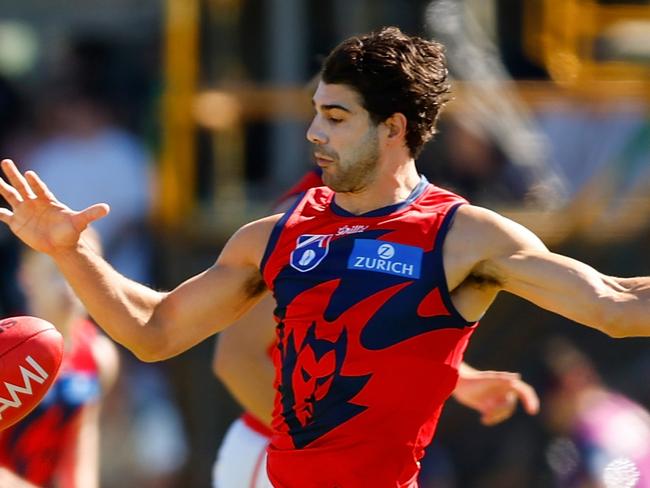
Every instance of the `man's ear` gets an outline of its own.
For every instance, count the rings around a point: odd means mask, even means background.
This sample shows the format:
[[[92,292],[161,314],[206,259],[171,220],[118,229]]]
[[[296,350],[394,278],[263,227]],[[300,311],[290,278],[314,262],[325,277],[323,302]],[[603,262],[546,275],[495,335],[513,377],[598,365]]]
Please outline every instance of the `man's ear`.
[[[387,127],[388,131],[388,138],[393,139],[406,138],[407,120],[405,116],[401,112],[396,112],[386,119],[383,123]]]

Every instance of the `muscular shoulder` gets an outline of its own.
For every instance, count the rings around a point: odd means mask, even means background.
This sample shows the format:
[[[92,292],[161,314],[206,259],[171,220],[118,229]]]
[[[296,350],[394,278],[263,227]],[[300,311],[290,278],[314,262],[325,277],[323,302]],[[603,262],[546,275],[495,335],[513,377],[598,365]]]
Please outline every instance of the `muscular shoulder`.
[[[249,223],[243,226],[236,232],[233,235],[226,244],[219,260],[223,264],[232,261],[243,263],[258,267],[261,261],[271,234],[274,227],[283,215],[281,214],[276,214]]]
[[[448,285],[452,290],[471,277],[478,280],[487,280],[498,286],[500,278],[494,264],[502,257],[507,257],[526,250],[546,250],[545,246],[537,236],[521,225],[495,212],[485,208],[469,205],[463,205],[458,209],[451,228],[445,240],[443,252]]]

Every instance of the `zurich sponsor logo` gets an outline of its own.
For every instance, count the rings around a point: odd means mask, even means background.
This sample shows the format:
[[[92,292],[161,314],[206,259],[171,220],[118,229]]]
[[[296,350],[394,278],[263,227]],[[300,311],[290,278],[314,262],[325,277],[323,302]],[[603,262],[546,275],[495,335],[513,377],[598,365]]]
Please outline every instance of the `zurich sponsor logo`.
[[[380,258],[388,260],[394,257],[395,253],[395,248],[390,244],[381,244],[377,250],[377,253]]]
[[[295,269],[301,272],[306,272],[311,270],[318,266],[328,253],[329,249],[329,244],[333,235],[329,234],[327,235],[302,235],[298,237],[295,248],[290,255],[290,265]]]
[[[407,245],[367,239],[355,239],[354,246],[348,262],[348,269],[354,269],[379,272],[416,279],[420,277],[423,250],[417,247]]]

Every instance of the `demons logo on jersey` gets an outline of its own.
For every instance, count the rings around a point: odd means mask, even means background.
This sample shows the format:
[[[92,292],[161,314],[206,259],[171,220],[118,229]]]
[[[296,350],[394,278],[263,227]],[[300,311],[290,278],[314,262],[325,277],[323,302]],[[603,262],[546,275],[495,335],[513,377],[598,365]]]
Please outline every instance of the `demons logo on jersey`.
[[[316,324],[313,323],[299,350],[295,349],[295,337],[292,333],[287,339],[286,359],[295,362],[295,367],[287,369],[284,377],[291,386],[283,397],[283,405],[291,413],[284,417],[292,433],[293,440],[296,447],[302,448],[336,426],[350,419],[367,407],[349,402],[365,385],[371,375],[353,376],[343,376],[341,371],[345,358],[347,342],[347,335],[344,329],[336,342],[316,339]]]
[[[296,327],[281,321],[278,327],[279,339],[278,346],[281,357],[281,374],[279,388],[281,395],[282,416],[296,447],[300,449],[367,408],[349,401],[363,389],[371,375],[343,375],[342,371],[349,345],[348,331],[345,324],[355,318],[351,314],[331,323],[325,321],[314,322],[308,327]],[[309,293],[291,305],[300,308],[310,301]],[[331,282],[321,286],[332,288],[336,284]]]
[[[275,428],[290,435],[293,447],[302,448],[372,407],[374,399],[373,375],[384,369],[386,355],[382,352],[420,335],[439,329],[463,329],[470,325],[449,308],[448,296],[441,292],[440,286],[445,281],[439,249],[425,249],[388,240],[383,237],[389,230],[361,230],[345,236],[315,235],[300,235],[289,262],[274,279],[274,291],[278,304],[275,315],[279,319],[276,364],[279,368],[280,416]],[[438,341],[442,357],[455,342]],[[377,384],[386,381],[383,371]]]

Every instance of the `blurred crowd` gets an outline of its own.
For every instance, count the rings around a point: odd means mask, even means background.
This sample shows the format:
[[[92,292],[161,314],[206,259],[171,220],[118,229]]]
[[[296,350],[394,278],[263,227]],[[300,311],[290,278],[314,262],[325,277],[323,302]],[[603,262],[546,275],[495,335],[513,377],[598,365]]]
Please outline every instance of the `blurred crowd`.
[[[95,229],[107,259],[125,276],[147,283],[155,284],[155,256],[150,225],[151,206],[155,184],[155,169],[147,142],[127,122],[108,85],[109,43],[92,38],[84,38],[71,42],[66,57],[66,70],[56,72],[38,88],[44,91],[34,94],[9,78],[0,77],[0,110],[11,117],[3,117],[0,129],[0,151],[4,157],[13,157],[23,170],[33,169],[43,176],[51,190],[71,208],[82,209],[100,200],[110,204],[112,217],[97,224]],[[142,364],[120,349],[122,367],[115,386],[107,390],[102,403],[102,486],[177,486],[177,479],[187,457],[187,445],[180,412],[163,366]],[[67,306],[67,293],[52,285],[62,280],[53,277],[56,272],[44,261],[27,289],[24,285],[25,251],[4,226],[0,231],[0,316],[36,315],[60,325],[58,318]],[[35,297],[49,297],[50,308],[35,305]],[[74,486],[58,478],[62,486]],[[76,440],[68,438],[65,443],[74,445]]]
[[[566,250],[605,271],[611,268],[645,274],[649,273],[650,106],[610,97],[607,106],[572,96],[527,108],[507,84],[527,76],[546,81],[549,74],[504,46],[506,29],[497,22],[513,22],[512,2],[499,1],[492,30],[485,28],[485,40],[471,30],[437,32],[448,45],[452,75],[460,82],[487,80],[485,85],[442,119],[437,137],[422,154],[418,167],[433,183],[455,190],[477,204],[513,212],[526,225],[539,226],[560,252]],[[506,297],[484,321],[468,351],[468,359],[479,368],[519,371],[540,393],[543,411],[536,419],[518,414],[506,424],[491,428],[481,426],[475,416],[452,402],[445,410],[438,435],[423,463],[422,488],[609,487],[650,487],[650,363],[645,342],[630,340],[614,345],[605,337]],[[111,41],[110,29],[90,35],[77,29],[57,50],[57,65],[39,72],[4,72],[0,51],[0,156],[13,158],[22,169],[35,169],[63,202],[78,210],[96,202],[108,202],[112,213],[96,225],[107,259],[125,275],[161,288],[170,287],[216,257],[221,244],[203,236],[168,234],[154,224],[153,211],[158,194],[159,104],[163,39],[160,26],[150,29],[152,37],[129,52],[128,44]],[[210,347],[202,345],[180,358],[158,365],[142,364],[120,348],[121,371],[114,388],[104,397],[101,418],[101,487],[209,487],[209,470],[226,425],[237,415],[237,407],[210,372]],[[419,1],[407,13],[383,1],[374,11],[363,2],[352,2],[346,21],[333,19],[351,2],[332,1],[333,9],[310,33],[302,68],[283,80],[274,70],[259,66],[277,60],[268,52],[259,53],[261,39],[245,33],[264,24],[259,2],[240,2],[241,62],[217,58],[237,65],[228,72],[213,59],[203,59],[205,82],[290,82],[304,85],[315,73],[312,61],[347,34],[395,22],[414,34],[421,30],[429,2]],[[272,121],[253,121],[246,127],[245,176],[252,189],[268,183],[263,195],[277,197],[285,189],[282,183],[296,179],[310,167],[304,149],[294,153],[286,171],[278,166],[273,137],[291,141],[292,129],[273,127]],[[22,251],[5,227],[0,227],[0,317],[27,314],[31,308],[18,278]],[[211,176],[210,137],[198,129],[197,177]],[[477,56],[493,64],[469,73],[462,58],[479,38],[485,52]],[[222,38],[208,29],[226,29],[214,20],[219,2],[206,2],[206,47]],[[326,8],[309,1],[305,19],[323,14]],[[285,13],[297,2],[275,2],[263,6]],[[0,12],[0,33],[9,20]],[[196,187],[210,192],[209,184],[198,182]],[[156,56],[150,54],[152,45],[160,47]]]

